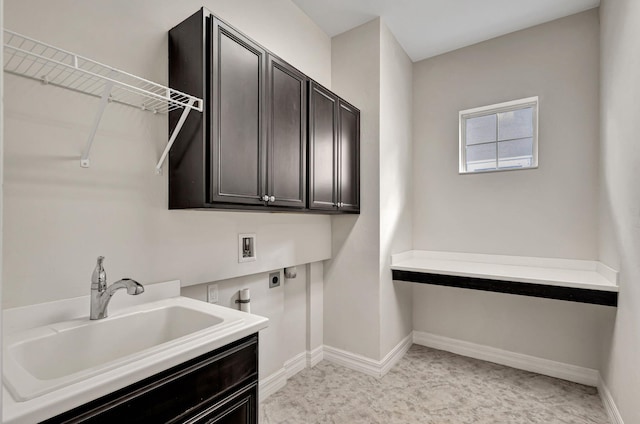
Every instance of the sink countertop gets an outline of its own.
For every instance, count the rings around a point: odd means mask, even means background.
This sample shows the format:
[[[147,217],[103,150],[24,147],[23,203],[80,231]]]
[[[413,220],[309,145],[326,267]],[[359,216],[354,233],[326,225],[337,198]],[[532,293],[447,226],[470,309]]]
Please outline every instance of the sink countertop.
[[[152,305],[177,304],[192,307],[222,317],[226,320],[234,321],[234,325],[224,326],[218,331],[207,331],[207,329],[194,333],[183,339],[177,339],[180,343],[166,343],[167,347],[156,346],[151,354],[144,352],[127,356],[121,366],[110,367],[101,372],[25,401],[16,401],[3,383],[2,422],[6,424],[14,424],[38,422],[52,417],[122,388],[256,332],[268,326],[268,319],[257,315],[249,314],[232,309],[180,296],[180,282],[176,280],[163,283],[145,285],[145,293],[139,296],[128,296],[121,294],[114,296],[109,306],[109,316],[106,320],[145,309]],[[3,310],[3,338],[15,338],[17,334],[26,330],[72,320],[88,320],[89,304],[89,295],[81,297]]]

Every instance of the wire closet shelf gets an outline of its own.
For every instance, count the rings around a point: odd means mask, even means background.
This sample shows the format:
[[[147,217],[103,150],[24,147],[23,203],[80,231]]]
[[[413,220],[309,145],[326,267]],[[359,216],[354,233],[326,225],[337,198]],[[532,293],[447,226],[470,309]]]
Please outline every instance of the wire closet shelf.
[[[10,73],[93,96],[101,99],[100,106],[81,161],[83,167],[89,167],[88,155],[95,133],[106,104],[112,102],[123,104],[154,113],[165,114],[174,110],[184,110],[175,128],[156,168],[159,172],[163,162],[189,112],[193,110],[203,112],[203,100],[95,61],[5,29],[4,34],[4,71]]]

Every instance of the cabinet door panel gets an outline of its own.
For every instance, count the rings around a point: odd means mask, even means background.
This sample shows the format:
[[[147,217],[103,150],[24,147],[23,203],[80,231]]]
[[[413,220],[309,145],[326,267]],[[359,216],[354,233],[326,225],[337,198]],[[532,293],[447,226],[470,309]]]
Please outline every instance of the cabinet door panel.
[[[257,423],[257,385],[255,384],[240,392],[214,406],[209,410],[197,416],[184,424],[248,424]]]
[[[340,100],[339,115],[339,144],[340,148],[339,153],[339,202],[341,210],[358,211],[359,209],[359,111]]]
[[[301,208],[306,207],[306,146],[307,142],[306,131],[306,77],[285,63],[274,57],[269,57],[269,111],[270,127],[268,137],[268,194],[275,197],[276,201],[269,204],[280,206],[289,206]]]
[[[264,130],[261,115],[263,104],[265,51],[219,21],[214,18],[213,22],[212,101],[212,167],[211,200],[235,203],[259,204],[264,193]]]
[[[336,163],[337,155],[336,146],[337,116],[336,112],[338,100],[334,94],[312,84],[309,121],[310,129],[310,174],[310,196],[309,209],[336,209],[336,184],[337,174]]]

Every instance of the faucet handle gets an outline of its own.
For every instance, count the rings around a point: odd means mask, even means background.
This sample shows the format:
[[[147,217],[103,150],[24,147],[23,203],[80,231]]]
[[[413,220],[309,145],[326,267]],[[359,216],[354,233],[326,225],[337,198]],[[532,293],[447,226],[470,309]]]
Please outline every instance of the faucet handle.
[[[98,291],[102,291],[106,290],[106,283],[107,279],[106,272],[103,266],[104,256],[98,256],[96,266],[92,274],[91,283],[92,289],[97,289]]]

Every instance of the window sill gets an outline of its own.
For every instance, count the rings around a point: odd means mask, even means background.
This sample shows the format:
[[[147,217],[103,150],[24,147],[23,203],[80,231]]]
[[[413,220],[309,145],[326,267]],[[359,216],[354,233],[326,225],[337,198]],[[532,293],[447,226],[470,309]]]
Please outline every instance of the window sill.
[[[455,287],[554,299],[611,306],[617,306],[618,290],[618,272],[597,261],[592,261],[460,253],[448,252],[419,251],[415,250],[392,255],[391,267],[394,280]]]

